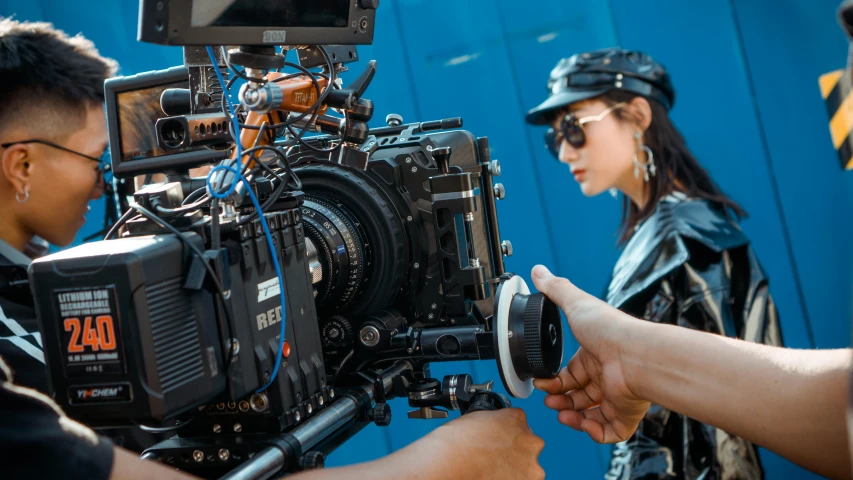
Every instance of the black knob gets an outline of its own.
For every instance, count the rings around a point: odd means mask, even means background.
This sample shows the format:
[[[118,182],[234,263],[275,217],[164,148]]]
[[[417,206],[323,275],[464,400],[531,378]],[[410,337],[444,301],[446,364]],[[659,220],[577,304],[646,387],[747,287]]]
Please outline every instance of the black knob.
[[[378,426],[386,426],[390,425],[392,416],[391,411],[390,405],[386,403],[377,403],[372,410],[368,411],[368,419],[374,422]]]
[[[525,380],[532,378],[552,378],[557,375],[562,362],[563,342],[560,313],[557,305],[543,294],[539,293],[530,295],[518,294],[513,297],[510,308],[509,319],[511,333],[510,342],[510,352],[513,364],[520,379]]]
[[[359,0],[359,5],[364,9],[370,10],[374,10],[378,8],[379,6],[380,0]]]
[[[310,451],[303,456],[302,461],[303,470],[324,469],[325,457],[323,453],[318,451]]]

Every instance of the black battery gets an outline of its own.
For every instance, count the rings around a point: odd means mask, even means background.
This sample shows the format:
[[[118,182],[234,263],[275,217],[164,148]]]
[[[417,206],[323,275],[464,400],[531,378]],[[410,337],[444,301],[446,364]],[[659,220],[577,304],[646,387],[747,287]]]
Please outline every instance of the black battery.
[[[184,282],[193,259],[193,252],[175,235],[163,234],[89,243],[35,260],[28,270],[42,337],[45,357],[54,397],[70,417],[92,426],[119,426],[133,424],[157,424],[210,400],[225,390],[225,375],[212,294],[204,289],[187,288]],[[184,239],[204,251],[201,237],[188,232]]]

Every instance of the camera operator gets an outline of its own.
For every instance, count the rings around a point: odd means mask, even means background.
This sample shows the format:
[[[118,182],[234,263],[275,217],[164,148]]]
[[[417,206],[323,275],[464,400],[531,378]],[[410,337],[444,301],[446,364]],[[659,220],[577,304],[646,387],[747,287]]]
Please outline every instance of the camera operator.
[[[47,24],[0,19],[0,124],[0,268],[0,354],[15,374],[17,384],[47,392],[44,359],[26,271],[31,259],[24,252],[35,235],[55,245],[64,246],[72,242],[85,220],[89,202],[102,196],[104,189],[102,171],[108,165],[100,159],[108,146],[103,107],[103,82],[116,71],[116,62],[100,56],[92,43],[81,36],[71,38]]]

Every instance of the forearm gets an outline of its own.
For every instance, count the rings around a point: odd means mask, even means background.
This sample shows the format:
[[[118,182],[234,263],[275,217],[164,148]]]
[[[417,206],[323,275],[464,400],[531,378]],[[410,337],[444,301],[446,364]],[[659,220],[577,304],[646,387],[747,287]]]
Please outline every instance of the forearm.
[[[451,457],[447,457],[442,446],[434,443],[431,438],[426,437],[416,443],[394,453],[376,460],[359,464],[302,473],[294,477],[294,480],[333,480],[343,478],[350,478],[362,480],[382,480],[392,478],[405,478],[409,480],[421,480],[447,478],[453,478],[458,474],[466,472],[451,472],[444,469]],[[463,478],[473,478],[473,474],[469,476]]]
[[[623,347],[622,359],[631,389],[642,398],[721,429],[769,449],[809,469],[834,478],[849,478],[851,468],[846,428],[846,415],[851,358],[850,350],[809,351],[777,348],[740,341],[674,326],[643,323],[634,324]]]

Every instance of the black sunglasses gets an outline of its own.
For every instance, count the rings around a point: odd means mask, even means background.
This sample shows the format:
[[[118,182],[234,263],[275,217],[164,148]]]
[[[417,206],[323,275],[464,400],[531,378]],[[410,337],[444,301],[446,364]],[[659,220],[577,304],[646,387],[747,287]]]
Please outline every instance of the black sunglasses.
[[[615,110],[626,105],[624,102],[613,105],[597,115],[577,118],[574,113],[568,113],[560,120],[559,131],[555,130],[553,127],[548,129],[545,134],[546,147],[555,158],[559,159],[559,153],[563,141],[569,143],[573,148],[578,149],[584,146],[586,142],[586,136],[583,128],[585,124],[590,122],[599,121]]]
[[[34,139],[29,140],[19,141],[0,144],[0,147],[4,148],[8,148],[16,144],[23,144],[36,143],[45,145],[77,155],[98,163],[98,170],[103,173],[110,171],[111,167],[109,147],[108,146],[99,158],[90,156],[48,141]]]

